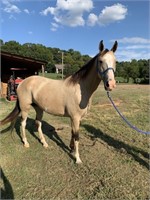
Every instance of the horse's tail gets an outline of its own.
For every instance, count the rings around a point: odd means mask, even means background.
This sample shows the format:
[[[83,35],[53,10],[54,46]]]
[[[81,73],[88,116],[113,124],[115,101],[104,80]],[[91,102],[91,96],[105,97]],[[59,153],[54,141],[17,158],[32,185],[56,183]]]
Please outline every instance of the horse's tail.
[[[21,110],[20,108],[18,99],[17,99],[15,107],[9,115],[8,113],[8,117],[7,115],[3,120],[0,121],[0,125],[4,125],[10,122],[12,122],[16,119],[19,114]]]

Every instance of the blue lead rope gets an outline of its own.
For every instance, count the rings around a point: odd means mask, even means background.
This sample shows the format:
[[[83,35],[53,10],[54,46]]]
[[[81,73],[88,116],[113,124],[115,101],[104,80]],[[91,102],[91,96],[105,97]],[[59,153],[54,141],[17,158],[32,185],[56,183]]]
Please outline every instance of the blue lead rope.
[[[135,130],[140,133],[146,134],[150,134],[150,132],[143,131],[132,125],[122,114],[116,106],[110,96],[109,91],[107,91],[107,95],[108,97],[115,109],[123,120],[126,122],[129,127]]]

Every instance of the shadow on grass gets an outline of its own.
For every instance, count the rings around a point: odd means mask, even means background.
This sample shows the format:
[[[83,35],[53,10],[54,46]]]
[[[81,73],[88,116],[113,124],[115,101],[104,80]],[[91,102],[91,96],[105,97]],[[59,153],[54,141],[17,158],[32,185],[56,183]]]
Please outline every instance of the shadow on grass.
[[[110,136],[104,133],[99,129],[97,129],[94,127],[90,125],[86,124],[82,124],[82,125],[91,135],[91,139],[94,140],[97,138],[101,139],[102,140],[108,144],[108,145],[113,147],[118,150],[122,150],[123,149],[134,158],[134,160],[138,162],[141,166],[142,165],[148,169],[149,169],[149,165],[148,162],[147,162],[141,158],[136,154],[140,154],[147,159],[149,159],[149,154],[146,152],[142,150],[137,148],[124,143],[124,142],[117,140]]]
[[[1,188],[1,199],[14,199],[14,195],[12,187],[9,181],[5,175],[2,169],[0,170],[1,172],[1,177],[4,187],[5,188]]]
[[[57,133],[55,129],[56,128],[52,126],[47,123],[48,122],[42,121],[42,128],[43,134],[50,138],[53,141],[66,153],[70,156],[69,157],[75,161],[75,160],[74,156],[70,153],[70,149],[63,141]],[[30,118],[28,118],[27,121],[26,129],[28,130],[33,137],[41,143],[40,139],[39,138],[35,133],[36,131],[37,133],[37,129],[35,124],[35,120],[34,120]],[[20,138],[22,142],[21,132],[20,129],[21,121],[21,117],[18,117],[17,121],[15,125],[16,132]]]

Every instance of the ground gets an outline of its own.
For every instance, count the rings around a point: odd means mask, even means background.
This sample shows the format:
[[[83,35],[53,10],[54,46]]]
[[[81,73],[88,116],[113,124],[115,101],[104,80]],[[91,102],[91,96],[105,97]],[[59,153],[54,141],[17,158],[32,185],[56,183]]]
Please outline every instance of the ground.
[[[20,136],[20,117],[18,119],[12,136],[9,131],[3,131],[7,126],[1,128],[1,142],[0,149],[1,155],[0,159],[1,165],[1,199],[38,199],[47,200],[54,199],[58,200],[63,199],[67,200],[74,199],[89,199],[93,200],[100,199],[140,199],[142,200],[149,199],[149,157],[148,150],[149,146],[148,135],[138,133],[127,126],[118,115],[110,103],[104,90],[101,84],[93,98],[91,108],[87,115],[83,120],[80,127],[80,153],[83,163],[79,165],[75,164],[74,156],[70,152],[69,146],[70,140],[70,122],[68,118],[62,118],[49,115],[45,113],[43,119],[43,131],[49,146],[46,150],[39,141],[37,132],[34,121],[35,113],[31,110],[28,121],[27,130],[27,136],[30,144],[30,148],[24,148]],[[111,94],[117,106],[130,121],[139,128],[145,131],[149,131],[149,86],[139,85],[119,85]],[[1,119],[9,113],[15,105],[1,100]]]

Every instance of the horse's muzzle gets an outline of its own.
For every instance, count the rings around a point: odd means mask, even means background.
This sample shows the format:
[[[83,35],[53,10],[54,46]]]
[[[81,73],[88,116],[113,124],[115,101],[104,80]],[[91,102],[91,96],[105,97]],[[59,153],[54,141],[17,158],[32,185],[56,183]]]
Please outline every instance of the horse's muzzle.
[[[106,81],[105,85],[105,89],[106,91],[110,91],[116,87],[116,81],[114,80],[108,80],[110,81]]]

